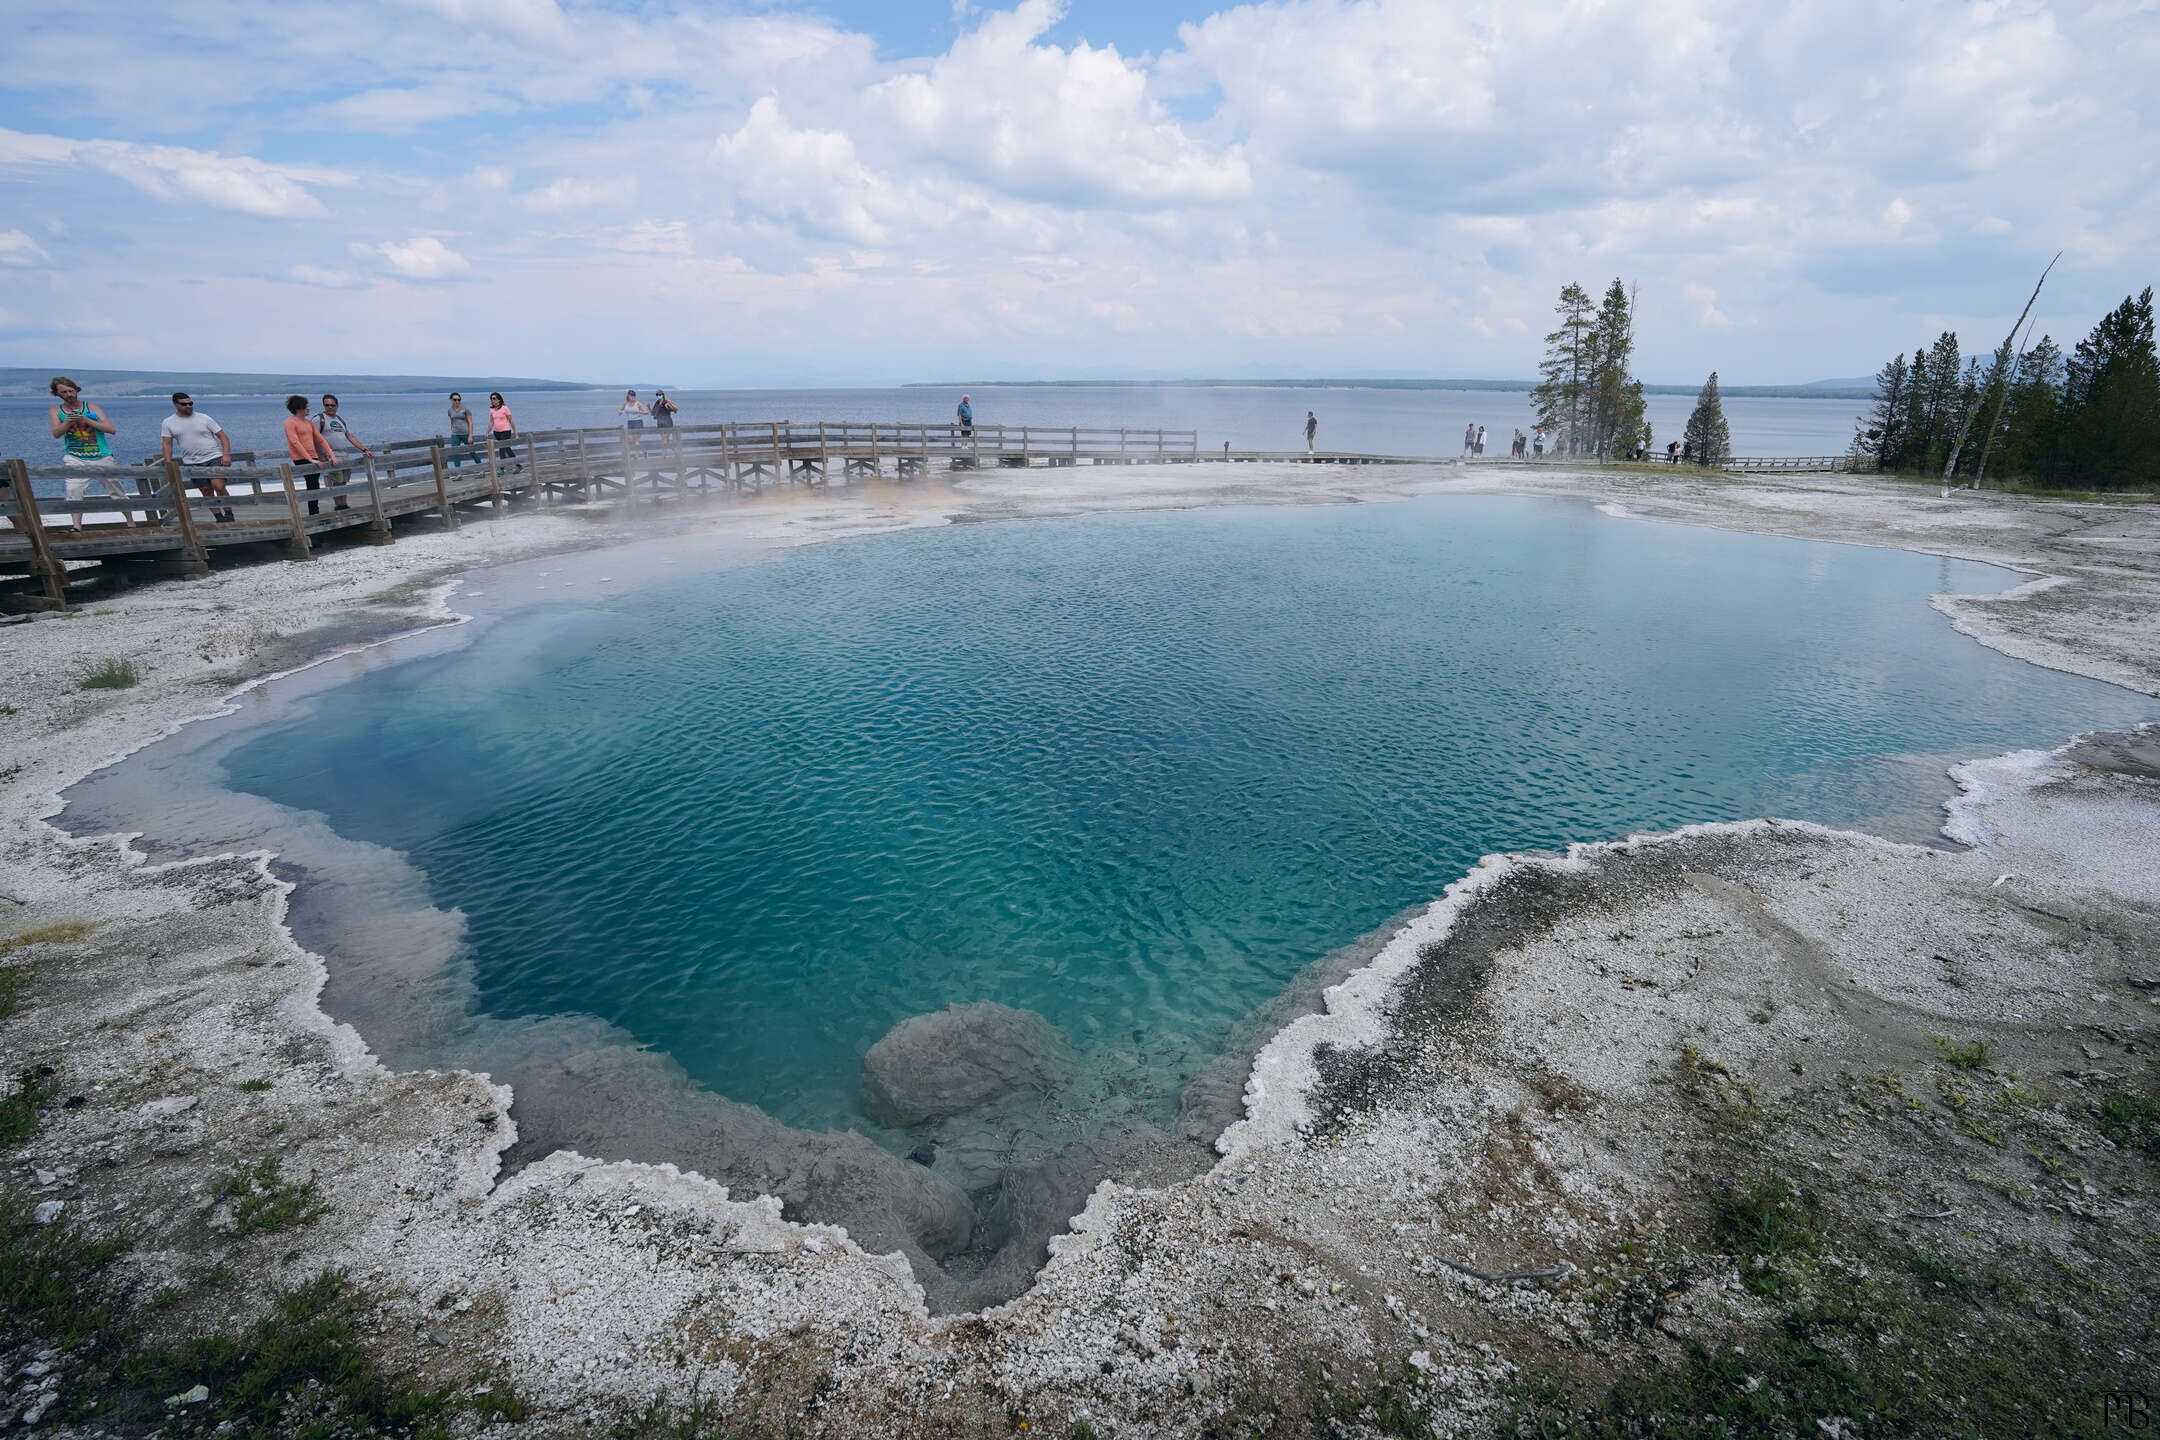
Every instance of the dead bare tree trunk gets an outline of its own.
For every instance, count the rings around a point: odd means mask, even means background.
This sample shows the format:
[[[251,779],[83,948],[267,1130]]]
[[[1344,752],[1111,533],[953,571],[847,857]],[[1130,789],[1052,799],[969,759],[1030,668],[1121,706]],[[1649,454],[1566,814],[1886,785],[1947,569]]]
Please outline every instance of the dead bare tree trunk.
[[[1972,487],[1977,491],[1982,488],[1993,446],[2001,430],[2001,420],[2010,387],[2020,372],[2030,344],[2030,323],[2026,327],[2025,340],[2019,344],[2014,360],[2006,356],[1998,362],[1998,372],[2001,377],[2001,386]]]
[[[1946,492],[1951,486],[1958,460],[1975,415],[1981,407],[1981,400],[1977,397],[1973,410],[1965,416],[1957,438],[1950,449],[1941,481]],[[2033,307],[2048,275],[2063,252],[2059,252],[2045,269],[2026,305],[2005,340],[2003,349],[2007,350],[2014,345],[2019,331],[2023,326]],[[2002,403],[1998,400],[1997,413],[1998,418]],[[2007,393],[2007,377],[2005,377],[2005,396]]]

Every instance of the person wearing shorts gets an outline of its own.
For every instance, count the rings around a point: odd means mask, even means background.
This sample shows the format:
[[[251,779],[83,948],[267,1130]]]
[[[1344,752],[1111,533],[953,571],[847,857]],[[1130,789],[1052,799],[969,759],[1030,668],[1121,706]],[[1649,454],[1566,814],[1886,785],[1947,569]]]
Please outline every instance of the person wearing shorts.
[[[372,450],[363,443],[351,429],[348,421],[341,415],[339,398],[333,394],[324,394],[321,398],[322,409],[314,418],[314,424],[334,456],[338,440],[342,437],[350,449],[357,451],[364,457],[372,457]],[[334,488],[342,488],[350,479],[351,467],[347,465],[329,475],[329,484]],[[349,509],[349,502],[340,496],[333,507],[338,510]]]
[[[461,394],[453,391],[448,397],[448,415],[452,464],[459,468],[473,456],[472,441],[473,415],[463,404]]]
[[[56,376],[50,381],[49,392],[59,403],[49,408],[50,433],[62,442],[67,498],[71,503],[73,530],[81,532],[86,508],[72,503],[84,500],[94,479],[108,495],[125,500],[128,495],[116,473],[109,439],[117,430],[99,408],[81,399],[79,386],[70,377]],[[136,528],[131,511],[121,510],[127,528]]]
[[[161,450],[163,458],[186,467],[221,467],[229,465],[231,457],[229,437],[212,417],[197,411],[191,398],[186,392],[174,392],[171,398],[175,413],[166,417],[161,428]],[[194,482],[205,498],[230,496],[223,478],[215,475],[196,476]],[[230,523],[235,517],[230,507],[213,511],[214,519]]]

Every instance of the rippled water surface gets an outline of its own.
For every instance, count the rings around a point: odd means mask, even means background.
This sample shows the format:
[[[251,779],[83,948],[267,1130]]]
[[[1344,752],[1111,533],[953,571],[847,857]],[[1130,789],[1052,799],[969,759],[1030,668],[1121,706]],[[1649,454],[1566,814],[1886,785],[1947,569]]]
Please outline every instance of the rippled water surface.
[[[1042,1013],[1144,1113],[1157,1117],[1237,1020],[1312,961],[1442,888],[1483,853],[1761,813],[1877,826],[1917,840],[1933,829],[1948,760],[2148,718],[2143,697],[2014,662],[1957,635],[1925,602],[1934,591],[1996,591],[2017,578],[1997,569],[1886,552],[1629,522],[1548,500],[1450,497],[1398,504],[1131,515],[955,528],[819,546],[623,593],[514,611],[457,651],[380,669],[315,697],[301,718],[250,736],[222,759],[233,787],[323,815],[342,834],[407,852],[441,905],[464,911],[481,1007],[500,1016],[590,1011],[668,1053],[711,1089],[803,1127],[862,1127],[857,1072],[866,1049],[903,1017],[985,998]]]

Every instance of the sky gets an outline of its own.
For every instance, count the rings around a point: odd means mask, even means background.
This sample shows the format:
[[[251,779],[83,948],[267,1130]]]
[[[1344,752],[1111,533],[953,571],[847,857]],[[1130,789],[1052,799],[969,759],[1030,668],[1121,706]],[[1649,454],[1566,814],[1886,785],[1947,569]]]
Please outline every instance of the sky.
[[[2038,324],[2068,345],[2125,295],[2160,280],[2160,0],[2041,4],[2010,0],[1284,0],[1216,7],[1192,0],[839,0],[820,6],[728,0],[189,0],[189,4],[0,2],[11,63],[0,71],[0,363],[30,366],[500,375],[741,387],[993,379],[1372,376],[1510,378],[1533,374],[1561,285],[1638,287],[1638,374],[1655,383],[1773,384],[1862,375],[1947,328],[1991,350],[2058,249]]]

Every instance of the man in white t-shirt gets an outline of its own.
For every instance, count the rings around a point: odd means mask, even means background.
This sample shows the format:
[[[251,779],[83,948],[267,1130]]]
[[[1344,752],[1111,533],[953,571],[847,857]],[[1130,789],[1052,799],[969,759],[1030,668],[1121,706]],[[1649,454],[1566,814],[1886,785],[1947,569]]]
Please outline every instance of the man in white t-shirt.
[[[161,427],[161,452],[166,461],[175,460],[185,467],[221,467],[230,464],[231,454],[229,437],[212,417],[197,411],[191,398],[184,391],[172,394],[174,413],[165,418]],[[194,481],[205,498],[229,495],[222,477],[210,474],[197,476]],[[229,508],[214,512],[216,519],[229,522],[235,517]]]

